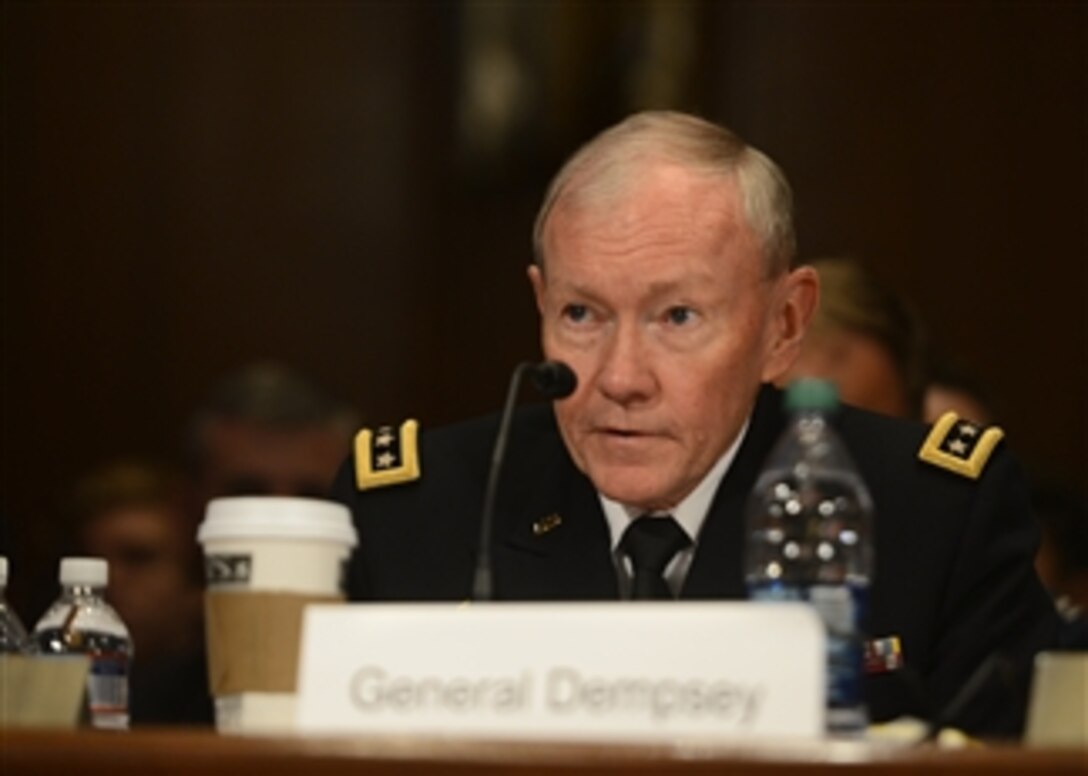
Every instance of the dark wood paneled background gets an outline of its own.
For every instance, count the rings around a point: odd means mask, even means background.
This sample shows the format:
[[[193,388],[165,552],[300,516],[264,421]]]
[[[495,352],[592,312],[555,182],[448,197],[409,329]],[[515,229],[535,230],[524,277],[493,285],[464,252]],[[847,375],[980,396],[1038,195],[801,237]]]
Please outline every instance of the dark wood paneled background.
[[[1030,464],[1085,486],[1088,457],[1086,165],[1086,11],[1083,3],[514,3],[479,20],[481,3],[5,3],[3,17],[3,478],[0,505],[10,544],[51,581],[50,529],[71,480],[97,462],[122,455],[176,458],[186,416],[216,377],[255,358],[279,358],[304,370],[375,421],[417,416],[428,426],[499,406],[510,366],[537,353],[535,318],[525,274],[532,215],[549,173],[581,140],[632,109],[656,104],[691,109],[729,124],[780,162],[795,185],[803,255],[847,252],[862,256],[918,303],[944,347],[973,368],[995,395],[1012,444]],[[515,116],[498,147],[480,150],[462,122],[474,59],[492,34],[516,63]]]

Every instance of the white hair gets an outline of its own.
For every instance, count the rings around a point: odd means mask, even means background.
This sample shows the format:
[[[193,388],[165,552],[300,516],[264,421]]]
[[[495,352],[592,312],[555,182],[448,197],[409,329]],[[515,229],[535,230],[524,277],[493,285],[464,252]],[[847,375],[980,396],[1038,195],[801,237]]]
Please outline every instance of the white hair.
[[[747,222],[759,239],[769,275],[775,275],[792,267],[796,252],[792,210],[792,193],[783,173],[769,157],[747,144],[729,129],[688,114],[668,111],[648,111],[636,114],[599,134],[579,149],[556,174],[549,187],[535,221],[533,236],[534,257],[538,265],[544,267],[543,236],[551,214],[560,200],[570,198],[603,197],[632,190],[640,173],[638,161],[665,160],[723,180],[735,180],[741,196]]]

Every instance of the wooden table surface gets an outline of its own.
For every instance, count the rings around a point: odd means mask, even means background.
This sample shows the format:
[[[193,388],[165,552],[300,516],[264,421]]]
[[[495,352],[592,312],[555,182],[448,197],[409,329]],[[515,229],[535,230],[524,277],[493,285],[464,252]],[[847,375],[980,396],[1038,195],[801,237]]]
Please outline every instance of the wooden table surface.
[[[909,774],[972,776],[976,774],[1088,774],[1088,749],[1037,749],[1006,744],[979,745],[958,749],[857,742],[786,742],[719,745],[633,746],[527,742],[461,741],[440,738],[256,736],[219,735],[210,730],[162,728],[121,733],[0,729],[0,774],[59,774],[84,776],[128,774],[306,774],[312,776],[347,774],[386,774],[400,776],[423,774],[517,774],[524,776],[539,774],[695,774],[720,773],[732,776],[783,774],[818,775]]]

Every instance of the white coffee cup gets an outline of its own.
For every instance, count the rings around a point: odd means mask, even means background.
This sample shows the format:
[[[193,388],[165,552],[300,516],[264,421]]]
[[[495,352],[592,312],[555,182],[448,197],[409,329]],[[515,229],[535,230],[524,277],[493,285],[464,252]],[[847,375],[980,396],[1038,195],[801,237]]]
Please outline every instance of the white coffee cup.
[[[349,510],[337,503],[315,499],[287,497],[231,497],[212,500],[207,507],[204,521],[198,530],[198,539],[204,547],[206,578],[209,590],[261,590],[334,595],[343,593],[343,569],[358,541]]]
[[[298,649],[303,609],[310,603],[329,603],[344,598],[344,573],[357,539],[349,510],[340,504],[314,499],[280,497],[229,497],[210,501],[197,535],[204,551],[207,586],[205,601],[210,687],[216,703],[216,720],[219,731],[277,731],[293,728]]]

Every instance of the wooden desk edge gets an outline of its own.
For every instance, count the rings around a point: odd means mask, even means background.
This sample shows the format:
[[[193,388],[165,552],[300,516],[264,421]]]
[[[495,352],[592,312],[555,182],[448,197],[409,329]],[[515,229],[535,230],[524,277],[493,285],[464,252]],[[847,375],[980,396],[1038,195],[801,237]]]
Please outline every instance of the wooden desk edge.
[[[1060,774],[1088,774],[1088,749],[1037,749],[1002,743],[954,750],[861,742],[828,741],[719,744],[679,744],[675,746],[611,745],[560,742],[459,740],[435,737],[316,737],[289,735],[223,736],[209,730],[161,728],[123,733],[0,729],[0,770],[6,776],[24,773],[79,773],[84,776],[100,773],[236,773],[244,765],[244,772],[303,772],[317,776],[345,773],[405,774],[424,773],[553,773],[559,767],[567,774],[603,774],[632,772],[664,774],[727,772],[733,775],[786,773],[817,774],[882,774],[926,771],[927,776],[1003,773]]]

